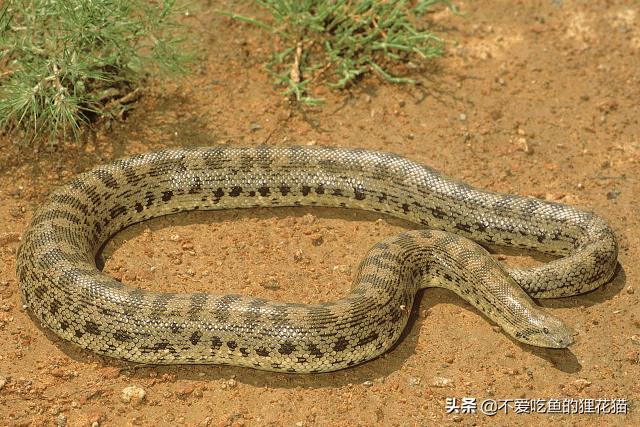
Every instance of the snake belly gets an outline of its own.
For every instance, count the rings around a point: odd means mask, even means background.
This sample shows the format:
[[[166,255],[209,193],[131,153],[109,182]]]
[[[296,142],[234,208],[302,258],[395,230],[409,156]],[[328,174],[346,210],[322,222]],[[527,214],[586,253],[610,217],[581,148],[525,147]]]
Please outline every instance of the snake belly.
[[[325,372],[346,368],[374,358],[391,347],[405,328],[417,290],[435,286],[452,289],[521,342],[544,347],[565,347],[574,342],[571,332],[561,321],[538,308],[530,298],[562,297],[587,292],[610,280],[616,268],[617,246],[613,230],[600,218],[586,210],[555,203],[480,190],[441,174],[436,170],[396,154],[360,149],[261,146],[257,147],[211,147],[170,149],[131,156],[87,171],[56,190],[35,213],[22,239],[16,262],[17,279],[24,302],[41,323],[66,340],[95,353],[134,362],[154,364],[228,364],[282,372]],[[376,244],[366,255],[357,272],[350,293],[338,301],[307,305],[233,295],[157,293],[139,290],[119,282],[96,269],[95,256],[109,237],[128,225],[158,216],[189,210],[229,209],[278,206],[329,206],[372,211],[412,221],[427,230],[401,233]],[[561,256],[557,260],[529,269],[505,268],[473,241],[531,249]]]

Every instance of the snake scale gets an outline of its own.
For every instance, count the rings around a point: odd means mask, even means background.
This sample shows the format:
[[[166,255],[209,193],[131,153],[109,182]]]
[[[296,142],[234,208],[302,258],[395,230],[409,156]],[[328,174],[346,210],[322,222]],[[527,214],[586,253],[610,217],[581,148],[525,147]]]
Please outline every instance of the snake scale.
[[[572,333],[560,320],[536,307],[531,298],[561,297],[587,292],[610,280],[616,267],[617,245],[611,227],[591,212],[561,204],[480,190],[445,176],[433,169],[396,154],[360,149],[261,146],[257,147],[213,147],[170,149],[131,156],[87,171],[56,190],[35,213],[22,239],[16,262],[17,279],[25,304],[43,324],[64,339],[96,353],[130,361],[153,364],[227,364],[281,372],[325,372],[346,368],[374,358],[391,347],[405,327],[417,290],[434,286],[452,289],[522,343],[560,349],[573,343]],[[159,293],[143,291],[119,282],[96,269],[95,256],[109,237],[130,224],[179,211],[279,206],[325,206],[367,210],[408,220],[427,229],[402,233],[379,242],[368,252],[355,275],[350,293],[338,301],[307,305],[233,295]],[[528,270],[503,267],[486,250],[469,239],[490,244],[529,248],[557,255],[561,258]]]

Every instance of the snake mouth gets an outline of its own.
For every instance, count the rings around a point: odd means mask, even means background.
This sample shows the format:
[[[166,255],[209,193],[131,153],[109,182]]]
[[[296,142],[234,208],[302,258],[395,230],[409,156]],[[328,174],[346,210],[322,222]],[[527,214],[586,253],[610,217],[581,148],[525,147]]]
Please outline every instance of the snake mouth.
[[[557,330],[553,333],[550,332],[547,327],[543,328],[543,332],[552,343],[553,345],[548,348],[566,348],[574,344],[574,340],[573,335],[563,323],[563,331]]]

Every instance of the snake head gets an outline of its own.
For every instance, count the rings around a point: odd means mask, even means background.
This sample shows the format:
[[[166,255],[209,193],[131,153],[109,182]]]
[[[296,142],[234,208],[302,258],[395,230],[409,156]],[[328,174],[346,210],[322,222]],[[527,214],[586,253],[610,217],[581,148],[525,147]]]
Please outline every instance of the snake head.
[[[513,334],[516,339],[527,344],[548,348],[566,348],[574,343],[573,334],[569,327],[556,317],[540,310],[535,313],[535,316],[529,316],[529,322]]]

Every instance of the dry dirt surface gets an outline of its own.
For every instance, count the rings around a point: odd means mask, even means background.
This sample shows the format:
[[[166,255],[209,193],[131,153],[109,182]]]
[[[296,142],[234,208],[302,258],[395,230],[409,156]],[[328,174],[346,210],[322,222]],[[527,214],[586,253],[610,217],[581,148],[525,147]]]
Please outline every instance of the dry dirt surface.
[[[442,11],[426,16],[445,37],[460,43],[430,63],[393,67],[394,73],[418,79],[418,86],[393,85],[370,73],[348,90],[332,91],[323,86],[321,75],[313,82],[314,94],[327,100],[317,107],[302,107],[284,97],[260,68],[276,43],[266,31],[214,14],[216,7],[258,17],[263,13],[248,2],[196,2],[199,9],[183,19],[194,28],[193,49],[201,52],[201,60],[186,84],[149,87],[123,121],[103,121],[78,144],[38,150],[20,145],[19,137],[4,136],[0,145],[0,426],[442,426],[524,425],[640,426],[639,196],[640,160],[640,8],[637,1],[497,1],[456,2],[465,17]],[[592,210],[612,224],[619,241],[619,266],[613,281],[588,295],[538,302],[574,328],[577,342],[568,350],[540,349],[517,343],[460,298],[445,290],[428,290],[418,297],[404,338],[384,356],[348,370],[319,375],[287,375],[234,367],[137,365],[97,356],[63,342],[38,324],[23,307],[14,273],[15,255],[30,218],[52,189],[81,171],[123,155],[167,147],[258,144],[346,146],[385,150],[411,157],[479,188],[567,203]],[[377,240],[414,226],[387,217],[355,211],[289,208],[180,214],[135,225],[115,236],[104,248],[105,271],[136,287],[180,292],[232,292],[305,303],[338,299],[348,291],[360,258]],[[501,259],[517,265],[532,265],[549,259],[538,254],[502,250]]]

